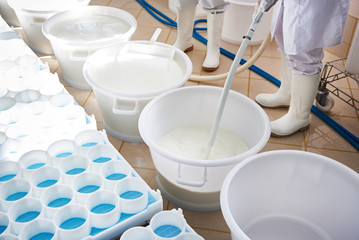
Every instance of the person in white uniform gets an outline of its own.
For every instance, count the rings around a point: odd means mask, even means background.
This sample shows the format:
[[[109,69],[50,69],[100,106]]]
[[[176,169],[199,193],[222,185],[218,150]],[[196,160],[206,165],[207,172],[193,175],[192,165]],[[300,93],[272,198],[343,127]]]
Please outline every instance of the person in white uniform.
[[[280,118],[271,122],[271,126],[272,136],[283,137],[308,129],[311,121],[310,111],[318,89],[324,54],[323,47],[335,46],[341,42],[349,7],[350,0],[279,0],[274,6],[271,29],[271,33],[279,47],[279,50],[282,55],[281,66],[281,85],[277,92],[272,94],[258,94],[255,99],[261,106],[273,108],[276,107],[289,107],[288,112]]]
[[[207,28],[208,40],[207,45],[206,56],[202,66],[202,69],[206,71],[215,71],[219,67],[220,49],[220,43],[223,23],[224,15],[229,3],[225,0],[201,0],[202,7],[207,13]],[[185,52],[193,50],[193,46],[194,44],[192,36],[194,20],[195,19],[196,7],[200,0],[178,0],[177,11],[178,32],[177,39],[174,46]]]

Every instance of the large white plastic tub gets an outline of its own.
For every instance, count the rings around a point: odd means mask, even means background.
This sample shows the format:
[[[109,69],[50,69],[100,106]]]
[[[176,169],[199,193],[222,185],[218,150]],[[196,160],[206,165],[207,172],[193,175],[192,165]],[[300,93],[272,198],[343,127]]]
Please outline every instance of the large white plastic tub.
[[[27,43],[31,49],[39,53],[46,54],[53,54],[53,50],[49,42],[42,32],[42,27],[45,21],[51,16],[60,11],[63,11],[69,9],[74,9],[85,6],[89,4],[90,0],[60,0],[62,1],[54,0],[8,0],[9,6],[14,10],[19,21],[23,29],[26,36]]]
[[[240,44],[244,36],[248,30],[252,21],[252,17],[255,10],[255,8],[258,4],[258,0],[229,0],[230,5],[225,13],[224,18],[223,28],[221,38],[225,41],[235,44]],[[262,43],[266,36],[270,28],[271,21],[272,15],[272,9],[263,15],[262,19],[257,28],[250,42],[250,45],[257,45]]]
[[[154,97],[169,90],[182,86],[188,79],[192,71],[192,64],[188,56],[178,49],[172,46],[158,42],[142,41],[129,41],[98,50],[88,58],[84,66],[84,76],[93,89],[95,96],[103,117],[105,129],[113,136],[120,139],[131,142],[143,142],[138,129],[138,119],[142,110],[149,101]],[[153,47],[158,50],[158,54],[169,51],[173,51],[172,61],[170,60],[167,69],[160,61],[162,57],[148,54]],[[137,52],[126,55],[126,49],[131,46],[135,46]],[[131,61],[130,55],[134,57]]]
[[[64,81],[70,85],[76,88],[89,90],[91,87],[86,81],[83,75],[83,66],[88,56],[100,48],[116,44],[130,39],[137,27],[137,21],[131,14],[123,10],[116,8],[104,6],[89,6],[81,9],[65,11],[57,14],[48,19],[43,26],[43,30],[44,34],[50,41],[63,72]]]
[[[233,240],[337,240],[341,239],[350,240],[357,240],[359,235],[358,223],[359,219],[359,175],[351,169],[338,162],[326,157],[316,154],[302,151],[288,150],[279,150],[261,153],[251,157],[240,163],[229,173],[224,182],[221,193],[221,207],[225,220],[231,231]]]
[[[247,151],[235,156],[221,159],[209,160],[202,160],[183,157],[168,151],[159,145],[159,140],[173,130],[187,126],[198,124],[212,124],[214,120],[223,88],[207,86],[183,87],[173,90],[153,99],[142,111],[139,122],[139,129],[143,139],[150,149],[152,158],[157,171],[157,182],[162,194],[172,202],[183,208],[199,211],[208,211],[220,209],[219,194],[224,178],[233,167],[244,159],[260,151],[266,144],[270,136],[270,122],[268,117],[261,107],[249,98],[237,92],[230,91],[221,121],[220,127],[227,129],[241,138],[248,147]]]

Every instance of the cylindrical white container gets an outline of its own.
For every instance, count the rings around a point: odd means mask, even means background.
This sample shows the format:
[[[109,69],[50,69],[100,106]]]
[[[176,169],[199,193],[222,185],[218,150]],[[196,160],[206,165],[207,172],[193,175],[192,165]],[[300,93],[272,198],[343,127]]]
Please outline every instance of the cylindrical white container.
[[[224,14],[223,26],[221,38],[225,41],[234,44],[241,44],[243,37],[247,32],[250,25],[252,21],[252,17],[255,10],[255,8],[258,4],[258,0],[229,0],[230,5],[229,5],[228,9]],[[263,15],[262,19],[255,32],[249,44],[252,45],[257,45],[262,43],[266,36],[269,30],[272,16],[272,9],[271,9]]]
[[[143,111],[140,117],[139,124],[140,133],[145,142],[149,147],[157,172],[157,182],[162,194],[172,202],[181,207],[198,211],[218,210],[220,208],[219,197],[220,188],[227,173],[238,163],[247,157],[257,153],[264,147],[270,136],[270,120],[262,108],[252,100],[245,96],[230,90],[222,117],[220,127],[226,129],[241,138],[247,146],[248,150],[234,156],[220,159],[203,160],[186,157],[170,152],[159,145],[159,139],[176,129],[191,125],[204,124],[211,126],[216,116],[216,110],[223,88],[207,86],[177,88],[152,100]]]
[[[174,239],[178,236],[185,232],[186,224],[186,222],[182,214],[181,216],[177,211],[172,210],[170,211],[163,211],[158,213],[152,217],[150,221],[149,228],[155,233],[156,237],[156,239],[161,240],[170,239]],[[171,231],[164,231],[169,228],[171,229]]]
[[[19,21],[20,22],[26,36],[28,45],[35,51],[40,53],[47,54],[53,54],[53,50],[48,40],[42,32],[42,27],[45,21],[51,16],[60,11],[63,11],[69,9],[75,9],[89,4],[90,0],[65,0],[61,1],[53,0],[37,0],[33,1],[21,0],[8,0],[9,6],[14,10]]]
[[[38,238],[43,239],[57,239],[56,237],[56,233],[57,229],[53,221],[49,219],[41,218],[42,219],[37,219],[26,225],[20,233],[19,235],[19,239],[21,240],[38,239]]]
[[[107,132],[113,136],[120,139],[131,142],[141,142],[142,140],[138,130],[138,119],[142,110],[151,99],[156,96],[171,89],[180,87],[187,81],[192,71],[192,65],[188,56],[178,49],[169,45],[153,41],[129,41],[118,45],[101,49],[89,57],[84,66],[84,74],[85,78],[92,87],[96,98],[104,119],[104,126]]]
[[[105,6],[89,6],[79,10],[71,10],[59,13],[48,19],[43,27],[43,33],[50,41],[63,72],[63,77],[65,82],[76,88],[83,89],[91,89],[91,87],[86,81],[83,76],[83,66],[87,58],[90,54],[103,47],[116,44],[130,39],[137,27],[136,19],[129,13],[121,9]]]
[[[337,239],[356,240],[359,235],[358,223],[359,219],[359,175],[351,169],[332,159],[316,154],[308,152],[291,150],[278,150],[261,153],[250,157],[237,165],[227,176],[221,190],[221,209],[227,224],[231,231],[233,240],[262,240],[266,239],[287,240],[330,240]]]

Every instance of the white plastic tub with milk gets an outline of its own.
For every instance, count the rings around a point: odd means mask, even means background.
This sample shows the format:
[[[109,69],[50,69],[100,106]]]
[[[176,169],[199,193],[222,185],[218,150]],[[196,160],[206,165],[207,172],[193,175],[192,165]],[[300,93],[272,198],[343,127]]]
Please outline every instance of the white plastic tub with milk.
[[[83,75],[83,66],[88,56],[100,48],[116,44],[130,39],[137,27],[137,21],[131,14],[121,9],[105,6],[89,6],[81,9],[65,11],[57,14],[48,19],[43,27],[44,34],[50,41],[63,72],[64,81],[70,85],[76,88],[89,90],[91,87],[86,81]]]
[[[90,0],[60,0],[62,1],[54,0],[8,0],[9,6],[14,10],[19,21],[24,31],[28,44],[34,51],[45,54],[53,54],[53,50],[50,43],[47,38],[43,35],[42,31],[42,27],[45,21],[50,17],[56,13],[62,11],[69,9],[76,9],[85,6],[89,4]]]
[[[160,143],[163,138],[175,130],[190,126],[212,125],[216,115],[216,110],[223,88],[208,86],[197,86],[175,89],[161,95],[152,100],[142,111],[139,122],[139,129],[143,139],[150,149],[152,158],[157,171],[156,179],[162,194],[172,202],[181,207],[197,211],[208,211],[220,209],[219,194],[224,178],[233,167],[247,157],[257,153],[264,147],[270,137],[270,121],[263,109],[251,99],[237,92],[230,91],[223,114],[220,127],[238,136],[249,149],[246,151],[218,159],[200,159],[190,156],[185,156],[185,153],[177,153],[166,148]],[[193,143],[193,148],[203,148],[202,142]],[[194,131],[193,138],[197,138],[199,134]],[[209,130],[208,139],[205,143],[209,142]]]
[[[138,119],[142,110],[151,99],[156,96],[171,89],[182,86],[188,79],[192,71],[192,64],[188,56],[178,49],[172,46],[158,42],[148,41],[128,41],[109,47],[97,51],[88,58],[84,66],[84,74],[85,78],[92,87],[103,117],[105,129],[112,135],[123,140],[133,142],[141,142],[142,140],[138,130]],[[172,53],[171,56],[164,56],[163,53]],[[136,48],[131,50],[132,47]]]
[[[276,150],[258,154],[250,157],[240,163],[229,173],[224,182],[221,191],[221,209],[226,222],[231,231],[232,240],[342,240],[357,240],[359,235],[358,223],[359,219],[359,174],[344,165],[332,159],[316,154],[308,152],[291,150]]]

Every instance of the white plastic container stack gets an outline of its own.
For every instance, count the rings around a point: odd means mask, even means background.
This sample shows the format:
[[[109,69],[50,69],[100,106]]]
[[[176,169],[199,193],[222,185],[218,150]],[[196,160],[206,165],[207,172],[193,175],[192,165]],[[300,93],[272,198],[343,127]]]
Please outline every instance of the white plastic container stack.
[[[112,239],[131,227],[141,224],[162,210],[163,202],[159,191],[152,190],[139,176],[110,143],[104,131],[100,132],[96,130],[86,130],[77,134],[73,140],[64,139],[53,142],[46,150],[33,150],[22,155],[18,162],[8,161],[1,161],[0,178],[0,236],[5,235],[17,236],[21,239],[56,239],[60,240],[97,239]]]
[[[123,10],[116,8],[104,6],[89,6],[81,9],[65,11],[57,14],[48,19],[43,26],[43,33],[50,41],[63,72],[64,81],[68,84],[76,88],[83,89],[91,89],[91,87],[86,81],[83,75],[83,66],[88,56],[97,50],[104,47],[117,44],[129,40],[137,28],[137,23],[135,18],[129,13]]]
[[[224,218],[231,231],[233,240],[330,240],[339,239],[354,240],[358,239],[359,233],[358,223],[359,219],[359,176],[355,171],[336,161],[320,155],[308,152],[291,150],[277,150],[258,154],[248,158],[239,164],[229,173],[224,182],[221,192],[221,207]]]
[[[142,110],[151,99],[160,94],[172,89],[182,86],[188,79],[192,71],[192,64],[188,56],[178,49],[169,45],[157,42],[154,39],[150,41],[131,41],[100,49],[89,57],[84,66],[84,75],[86,80],[92,87],[104,120],[104,126],[108,133],[117,138],[131,142],[141,142],[142,140],[138,130],[138,119]]]
[[[240,44],[250,25],[252,21],[252,17],[255,10],[255,8],[258,4],[258,0],[229,0],[230,5],[229,5],[228,9],[224,14],[224,20],[222,34],[222,39],[230,43],[236,44]],[[272,9],[263,15],[261,22],[258,26],[250,42],[250,45],[257,45],[262,43],[269,31],[272,15]]]
[[[39,53],[48,54],[53,54],[53,50],[49,42],[42,32],[42,27],[45,21],[51,16],[60,11],[63,11],[69,9],[74,9],[85,6],[89,4],[90,0],[65,0],[61,1],[53,0],[35,0],[31,1],[25,0],[8,0],[9,5],[15,12],[17,17],[20,22],[24,32],[26,36],[27,42],[30,48],[35,51]]]
[[[143,139],[150,149],[152,158],[157,171],[156,179],[160,190],[165,197],[180,207],[197,211],[205,211],[218,210],[220,206],[220,197],[219,193],[224,179],[228,172],[238,163],[244,159],[259,152],[266,144],[270,135],[270,122],[268,117],[261,107],[253,101],[245,96],[233,91],[229,93],[220,126],[240,137],[247,146],[248,150],[234,156],[221,159],[196,159],[171,152],[160,146],[159,142],[161,138],[176,129],[188,126],[204,124],[211,126],[215,118],[217,107],[223,88],[206,86],[179,88],[163,94],[155,98],[146,106],[141,114],[139,122],[139,129]]]

